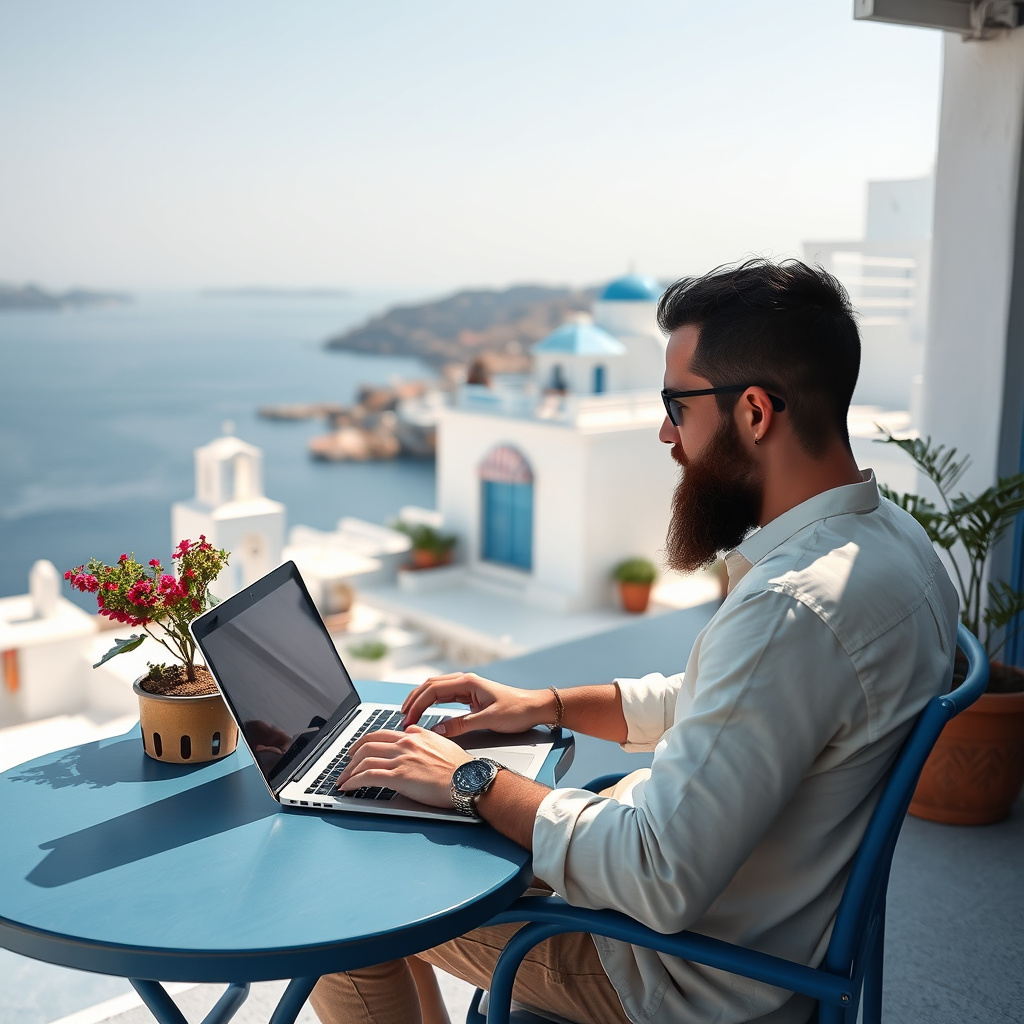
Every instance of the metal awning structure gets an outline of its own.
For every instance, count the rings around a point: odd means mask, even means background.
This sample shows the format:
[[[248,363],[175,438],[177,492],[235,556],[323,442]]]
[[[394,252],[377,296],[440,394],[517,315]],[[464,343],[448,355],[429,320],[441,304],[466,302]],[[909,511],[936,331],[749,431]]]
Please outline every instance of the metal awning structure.
[[[854,0],[854,18],[860,20],[869,20],[911,26],[932,28],[959,33],[966,38],[979,39],[993,38],[1001,33],[1024,25],[1024,2],[1020,0]]]

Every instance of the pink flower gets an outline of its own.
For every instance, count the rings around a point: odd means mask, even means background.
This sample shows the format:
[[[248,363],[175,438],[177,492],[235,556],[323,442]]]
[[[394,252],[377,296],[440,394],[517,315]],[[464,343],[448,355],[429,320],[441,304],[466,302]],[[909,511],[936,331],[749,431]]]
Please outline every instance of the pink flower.
[[[124,554],[121,554],[118,561],[121,563],[125,563],[128,559],[128,555],[123,553]]]
[[[156,604],[158,599],[157,595],[152,593],[153,589],[151,582],[146,579],[142,579],[135,582],[129,589],[126,596],[131,603],[143,607],[152,607]]]
[[[156,559],[151,559],[148,564],[155,569],[160,569],[161,565],[160,561]]]
[[[201,605],[198,599],[193,598],[191,601],[191,606],[194,611],[200,611]]]
[[[117,622],[128,625],[135,626],[144,625],[151,621],[147,618],[139,618],[118,610],[103,608],[99,614],[107,617]]]
[[[117,591],[119,588],[119,584],[113,581],[108,581],[102,584],[102,589],[109,591]]]

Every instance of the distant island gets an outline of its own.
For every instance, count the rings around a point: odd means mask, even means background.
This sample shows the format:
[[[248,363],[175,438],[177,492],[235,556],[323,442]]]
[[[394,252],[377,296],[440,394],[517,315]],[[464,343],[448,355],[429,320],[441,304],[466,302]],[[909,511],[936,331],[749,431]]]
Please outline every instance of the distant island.
[[[32,284],[20,286],[10,285],[0,283],[0,311],[27,310],[58,310],[98,305],[117,305],[132,302],[132,297],[126,293],[105,292],[80,289],[74,289],[59,293],[47,291]]]
[[[268,298],[272,299],[289,298],[315,299],[320,298],[342,298],[351,294],[348,290],[337,288],[290,288],[282,287],[250,286],[244,287],[203,289],[200,294],[206,298]]]
[[[358,352],[416,357],[430,365],[439,367],[449,363],[465,363],[487,355],[500,355],[513,363],[525,359],[530,346],[545,337],[574,312],[589,311],[597,295],[597,289],[577,289],[529,285],[521,285],[502,290],[479,289],[462,291],[435,301],[393,308],[358,327],[325,341],[326,348]]]

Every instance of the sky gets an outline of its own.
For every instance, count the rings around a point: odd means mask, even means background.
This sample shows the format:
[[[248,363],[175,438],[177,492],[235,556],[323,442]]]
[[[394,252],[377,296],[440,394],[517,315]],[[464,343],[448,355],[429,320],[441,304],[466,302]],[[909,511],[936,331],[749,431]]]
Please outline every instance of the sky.
[[[803,240],[862,237],[867,180],[918,177],[933,170],[941,77],[941,33],[853,20],[853,0],[492,0],[400,0],[371,4],[332,0],[152,3],[64,0],[0,1],[0,282],[135,290],[246,286],[441,289],[532,282],[592,284],[631,270],[668,280],[750,255],[799,256]]]

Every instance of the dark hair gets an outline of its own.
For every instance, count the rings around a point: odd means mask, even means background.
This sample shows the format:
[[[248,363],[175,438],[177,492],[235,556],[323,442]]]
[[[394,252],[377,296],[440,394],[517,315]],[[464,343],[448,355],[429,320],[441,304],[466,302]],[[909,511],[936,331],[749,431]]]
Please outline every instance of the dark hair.
[[[667,335],[685,325],[696,325],[700,335],[689,370],[718,386],[755,383],[784,399],[798,443],[812,457],[823,454],[831,437],[837,434],[849,450],[847,413],[860,367],[860,335],[848,294],[840,282],[820,267],[811,267],[795,259],[777,263],[757,257],[734,267],[720,267],[701,277],[681,279],[669,287],[658,302],[658,324]],[[735,394],[718,395],[719,408],[725,414],[735,406]]]

